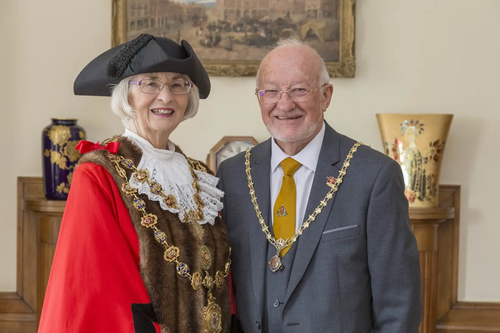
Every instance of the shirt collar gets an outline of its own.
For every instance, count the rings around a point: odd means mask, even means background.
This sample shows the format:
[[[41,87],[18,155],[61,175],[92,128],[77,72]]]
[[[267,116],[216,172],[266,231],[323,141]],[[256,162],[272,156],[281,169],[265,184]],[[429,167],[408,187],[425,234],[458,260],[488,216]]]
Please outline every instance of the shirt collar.
[[[153,191],[148,182],[138,182],[131,174],[129,181],[131,186],[139,191],[138,193],[147,195],[149,200],[157,201],[162,209],[166,210],[178,215],[180,220],[184,222],[184,217],[189,211],[196,210],[198,207],[194,199],[195,191],[192,185],[193,179],[188,162],[185,156],[179,153],[175,152],[175,145],[169,141],[168,149],[157,149],[148,141],[127,129],[124,136],[128,138],[142,150],[142,157],[136,169],[144,169],[148,170],[152,180],[160,184],[165,195],[172,195],[177,199],[178,207],[171,207],[166,205],[164,201],[164,197]],[[219,179],[205,172],[194,170],[198,178],[199,187],[201,192],[200,194],[205,203],[202,209],[203,213],[203,219],[197,222],[201,224],[209,223],[213,225],[218,214],[223,207],[221,199],[224,193],[215,187]]]
[[[322,127],[320,131],[300,152],[293,156],[287,154],[278,146],[273,138],[271,142],[272,147],[271,148],[272,153],[271,160],[271,169],[273,174],[282,161],[287,158],[291,157],[309,169],[315,172],[324,136],[325,132],[325,125],[323,121]]]

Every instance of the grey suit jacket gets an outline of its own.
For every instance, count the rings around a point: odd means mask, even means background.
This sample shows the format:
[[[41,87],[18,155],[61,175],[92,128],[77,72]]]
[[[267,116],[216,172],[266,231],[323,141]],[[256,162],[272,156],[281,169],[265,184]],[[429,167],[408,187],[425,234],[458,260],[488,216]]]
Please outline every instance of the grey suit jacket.
[[[361,146],[352,159],[346,175],[336,194],[311,225],[294,244],[297,248],[283,306],[282,321],[283,332],[299,332],[366,333],[370,332],[397,333],[417,332],[422,313],[421,286],[420,270],[416,242],[410,226],[407,200],[404,195],[404,183],[399,165],[388,157],[366,146]],[[259,223],[248,191],[244,152],[221,163],[217,175],[220,179],[219,188],[225,192],[222,216],[227,225],[232,248],[232,274],[237,313],[245,333],[260,332],[264,308],[264,271],[269,269],[267,261],[267,241]],[[337,133],[326,123],[326,129],[305,217],[310,215],[330,189],[326,184],[327,177],[332,176],[337,178],[345,158],[355,141]],[[258,203],[266,223],[270,214],[270,175],[271,141],[267,140],[251,150],[251,171]]]

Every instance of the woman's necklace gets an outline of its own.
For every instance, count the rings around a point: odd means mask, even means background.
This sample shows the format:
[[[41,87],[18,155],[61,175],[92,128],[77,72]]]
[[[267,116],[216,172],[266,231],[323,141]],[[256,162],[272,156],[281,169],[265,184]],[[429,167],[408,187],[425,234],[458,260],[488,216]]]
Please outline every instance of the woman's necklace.
[[[211,276],[208,271],[210,269],[212,261],[212,256],[208,247],[204,245],[201,246],[200,254],[201,258],[201,265],[205,274],[204,278],[199,272],[192,273],[189,267],[186,263],[179,261],[180,252],[179,248],[168,243],[166,233],[157,228],[156,224],[158,219],[156,215],[146,212],[146,202],[137,196],[137,189],[133,188],[128,181],[125,170],[122,166],[130,170],[134,171],[134,179],[138,182],[142,183],[147,182],[153,193],[161,196],[168,207],[173,207],[177,206],[177,199],[172,195],[165,195],[161,185],[150,179],[148,170],[144,169],[137,169],[131,159],[126,159],[119,155],[108,153],[105,155],[114,165],[120,177],[124,179],[121,189],[124,193],[133,197],[133,206],[142,213],[141,225],[146,228],[152,228],[155,240],[165,248],[164,260],[170,263],[175,263],[177,272],[179,276],[189,279],[194,290],[198,290],[203,286],[207,291],[207,304],[203,309],[205,325],[205,332],[210,333],[219,333],[222,329],[222,315],[220,306],[216,303],[212,293],[214,285],[218,288],[222,288],[225,278],[228,277],[231,260],[228,258],[223,271],[216,271],[215,276]],[[203,219],[203,202],[200,195],[200,188],[198,182],[198,178],[194,170],[194,166],[202,167],[198,162],[188,158],[189,166],[193,179],[192,187],[196,190],[193,198],[197,206],[196,212],[192,210],[185,215],[186,220],[193,222],[194,226],[203,229],[198,221]],[[200,242],[204,234],[202,232]]]
[[[291,238],[285,239],[280,238],[276,240],[271,234],[262,216],[256,197],[251,174],[250,162],[251,148],[246,151],[245,160],[247,178],[249,191],[256,214],[262,229],[269,243],[275,247],[277,251],[276,255],[272,257],[269,263],[271,271],[274,272],[278,271],[282,265],[280,255],[281,250],[293,244],[297,239],[310,225],[321,212],[333,195],[337,191],[339,186],[342,182],[354,153],[356,152],[361,143],[357,141],[350,150],[345,160],[337,178],[329,177],[327,181],[327,185],[330,186],[330,190],[314,211]]]

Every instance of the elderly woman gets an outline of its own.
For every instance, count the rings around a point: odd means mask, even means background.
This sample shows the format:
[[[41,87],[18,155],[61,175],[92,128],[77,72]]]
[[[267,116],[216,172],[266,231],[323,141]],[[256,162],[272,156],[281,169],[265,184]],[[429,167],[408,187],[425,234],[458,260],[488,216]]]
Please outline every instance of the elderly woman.
[[[88,64],[76,79],[74,89],[76,95],[108,96],[112,86],[111,103],[113,112],[121,118],[126,132],[101,143],[81,142],[78,147],[84,154],[75,172],[63,219],[38,331],[43,333],[82,332],[142,332],[228,332],[230,323],[230,296],[228,279],[230,250],[225,226],[217,213],[222,209],[221,198],[223,193],[216,188],[217,178],[208,173],[205,165],[184,155],[168,138],[181,121],[196,116],[200,97],[205,99],[210,91],[210,79],[188,42],[182,41],[180,45],[169,39],[142,35],[134,40],[105,52]]]

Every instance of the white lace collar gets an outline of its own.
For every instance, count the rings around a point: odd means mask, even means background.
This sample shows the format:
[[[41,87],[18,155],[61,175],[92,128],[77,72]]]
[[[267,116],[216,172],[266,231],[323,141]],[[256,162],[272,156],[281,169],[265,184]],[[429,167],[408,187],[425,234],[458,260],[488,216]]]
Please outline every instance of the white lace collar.
[[[146,194],[150,200],[159,202],[162,209],[177,214],[182,222],[185,214],[192,210],[196,211],[197,207],[193,197],[195,191],[192,186],[193,180],[186,157],[179,153],[175,152],[175,146],[170,140],[168,144],[168,149],[158,149],[152,146],[150,142],[127,129],[126,128],[124,135],[137,145],[141,149],[143,154],[137,169],[148,169],[151,180],[158,183],[162,186],[163,192],[167,195],[171,194],[177,198],[179,209],[173,208],[169,208],[163,201],[163,197],[151,192],[150,186],[146,182],[140,183],[135,180],[132,174],[129,180],[130,185],[138,190],[139,194]],[[195,170],[201,191],[201,197],[204,203],[203,214],[204,212],[204,219],[198,223],[203,224],[209,223],[213,225],[218,214],[223,207],[221,199],[225,193],[216,188],[219,179],[205,172]]]

